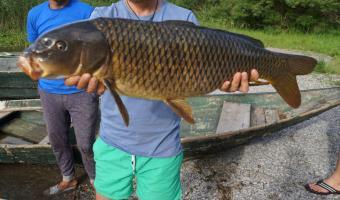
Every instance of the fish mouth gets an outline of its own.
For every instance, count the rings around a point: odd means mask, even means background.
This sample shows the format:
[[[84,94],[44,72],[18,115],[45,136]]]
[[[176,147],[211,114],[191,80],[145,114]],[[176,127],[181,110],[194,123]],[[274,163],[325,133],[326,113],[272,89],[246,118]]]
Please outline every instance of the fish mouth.
[[[17,62],[17,66],[23,69],[25,69],[29,71],[30,72],[37,73],[41,73],[44,71],[42,66],[41,63],[43,63],[47,61],[51,55],[51,53],[48,53],[47,49],[41,48],[37,48],[37,45],[33,44],[26,49],[24,51],[19,57]]]

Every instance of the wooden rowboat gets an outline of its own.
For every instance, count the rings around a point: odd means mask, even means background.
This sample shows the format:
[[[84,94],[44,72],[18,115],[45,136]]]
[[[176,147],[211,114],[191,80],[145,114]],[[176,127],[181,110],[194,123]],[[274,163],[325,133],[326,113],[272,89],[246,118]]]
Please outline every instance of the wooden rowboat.
[[[273,132],[300,122],[323,112],[327,110],[340,105],[340,87],[311,90],[302,91],[302,104],[300,108],[296,109],[291,108],[275,93],[232,94],[222,95],[215,95],[190,98],[189,102],[193,107],[196,124],[192,126],[182,121],[181,132],[181,139],[186,156],[195,156],[218,151],[238,145],[243,144],[255,137]],[[55,163],[55,159],[50,147],[47,143],[45,125],[42,119],[42,114],[39,99],[32,99],[30,100],[20,100],[0,101],[0,144],[0,163],[18,163],[51,164]],[[13,144],[16,142],[23,144]]]

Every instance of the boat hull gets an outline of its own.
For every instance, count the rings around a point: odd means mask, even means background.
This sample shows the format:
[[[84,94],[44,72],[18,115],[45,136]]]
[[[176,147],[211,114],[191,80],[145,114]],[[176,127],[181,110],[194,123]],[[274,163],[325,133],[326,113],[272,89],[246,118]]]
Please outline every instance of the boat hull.
[[[196,125],[191,125],[182,120],[181,129],[181,140],[186,158],[189,158],[217,152],[243,144],[258,136],[274,133],[274,132],[298,123],[310,118],[330,109],[340,105],[340,87],[334,88],[302,91],[302,106],[297,109],[292,109],[283,102],[277,93],[238,94],[234,95],[218,95],[190,98],[189,102],[193,108],[193,110],[196,121]],[[239,130],[216,133],[219,119],[225,102],[230,102],[246,104],[267,109],[278,109],[281,117],[274,121]],[[50,145],[39,145],[35,144],[29,145],[18,145],[0,144],[0,163],[20,163],[43,164],[55,164],[55,159],[52,151]],[[0,112],[24,112],[23,110],[30,112],[41,109],[39,100],[26,100],[4,101],[0,102]],[[35,117],[26,117],[26,119],[34,120],[40,126],[44,126],[44,124],[39,124],[42,119],[42,113],[38,111],[41,118],[35,114]],[[5,120],[0,128],[0,132],[5,132],[1,128],[6,126],[8,122]],[[77,148],[74,146],[75,153]]]

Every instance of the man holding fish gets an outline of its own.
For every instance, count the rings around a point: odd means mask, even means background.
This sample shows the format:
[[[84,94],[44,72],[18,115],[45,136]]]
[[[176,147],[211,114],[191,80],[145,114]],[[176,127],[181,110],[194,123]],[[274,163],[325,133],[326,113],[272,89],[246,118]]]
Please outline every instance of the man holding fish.
[[[66,83],[70,85],[78,84],[78,88],[87,88],[88,92],[97,92],[100,94],[104,93],[101,98],[101,117],[100,134],[94,146],[95,159],[96,163],[96,172],[95,187],[97,192],[96,199],[127,199],[132,193],[132,180],[135,175],[137,178],[137,196],[141,199],[155,199],[170,200],[181,199],[182,193],[180,182],[180,170],[183,157],[179,134],[180,126],[180,118],[164,103],[160,101],[141,99],[122,96],[122,99],[128,110],[131,120],[128,127],[124,124],[113,98],[108,90],[104,92],[104,86],[98,83],[97,79],[89,74],[85,74],[81,76],[75,76],[68,79]],[[196,24],[198,23],[194,15],[191,11],[178,7],[166,1],[158,0],[143,1],[139,0],[124,0],[113,4],[108,7],[100,7],[95,9],[90,18],[105,17],[122,18],[151,21],[178,20],[190,21]],[[237,91],[248,92],[248,78],[247,73],[236,73],[231,83],[228,81],[223,84],[221,89],[225,91]],[[252,73],[251,78],[255,80],[259,77],[255,69]]]
[[[27,49],[19,64],[26,61],[33,71],[43,70],[42,76],[65,75],[71,77],[66,80],[66,84],[75,85],[79,88],[87,88],[88,92],[104,93],[101,98],[101,116],[100,135],[94,146],[96,169],[95,187],[97,192],[97,199],[126,199],[132,194],[132,178],[137,177],[137,196],[141,199],[181,199],[180,170],[183,157],[179,134],[180,116],[189,122],[194,123],[190,107],[183,101],[184,97],[202,95],[220,87],[226,91],[248,91],[248,81],[247,72],[251,73],[251,79],[256,80],[259,76],[255,68],[272,84],[287,103],[293,107],[299,107],[301,99],[295,76],[310,73],[315,65],[315,60],[308,57],[274,53],[264,49],[260,41],[243,35],[205,28],[196,27],[197,20],[191,11],[161,0],[123,0],[106,7],[96,8],[91,16],[93,20],[66,26],[43,36],[33,45]],[[103,83],[108,89],[105,93]],[[233,79],[232,83],[224,80]],[[121,18],[115,20],[107,18]],[[242,74],[236,71],[244,71]]]

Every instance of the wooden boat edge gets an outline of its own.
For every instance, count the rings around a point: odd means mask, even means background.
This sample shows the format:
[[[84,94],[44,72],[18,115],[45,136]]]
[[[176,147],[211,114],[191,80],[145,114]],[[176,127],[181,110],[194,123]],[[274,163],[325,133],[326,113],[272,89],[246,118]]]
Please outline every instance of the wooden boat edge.
[[[291,118],[283,119],[271,124],[263,125],[235,131],[211,135],[191,137],[185,138],[181,138],[182,143],[186,157],[196,156],[199,155],[213,153],[239,145],[245,143],[256,136],[265,135],[269,132],[276,131],[280,130],[289,126],[294,125],[298,123],[313,117],[324,112],[340,105],[340,100],[333,103],[327,104],[317,109],[312,110]]]
[[[22,104],[26,102],[32,102],[35,104],[40,103],[40,99],[38,98],[29,98],[27,99],[19,99],[5,100],[1,100],[0,98],[0,112],[19,111],[41,111],[42,109],[41,105],[37,106],[29,106],[11,107],[7,107],[7,103],[10,102],[17,102],[18,104]],[[209,95],[210,97],[219,96],[223,96],[227,95],[227,96],[231,95],[236,97],[238,96],[242,97],[252,95],[250,96],[267,95],[273,95],[278,93],[275,91],[273,92],[269,92],[251,93],[246,93],[226,94],[215,94]],[[313,89],[301,90],[302,93],[307,92],[319,91],[336,90],[340,90],[340,87],[337,86],[335,87],[321,88],[317,89]],[[201,98],[201,96],[197,97],[190,97],[193,98]]]

